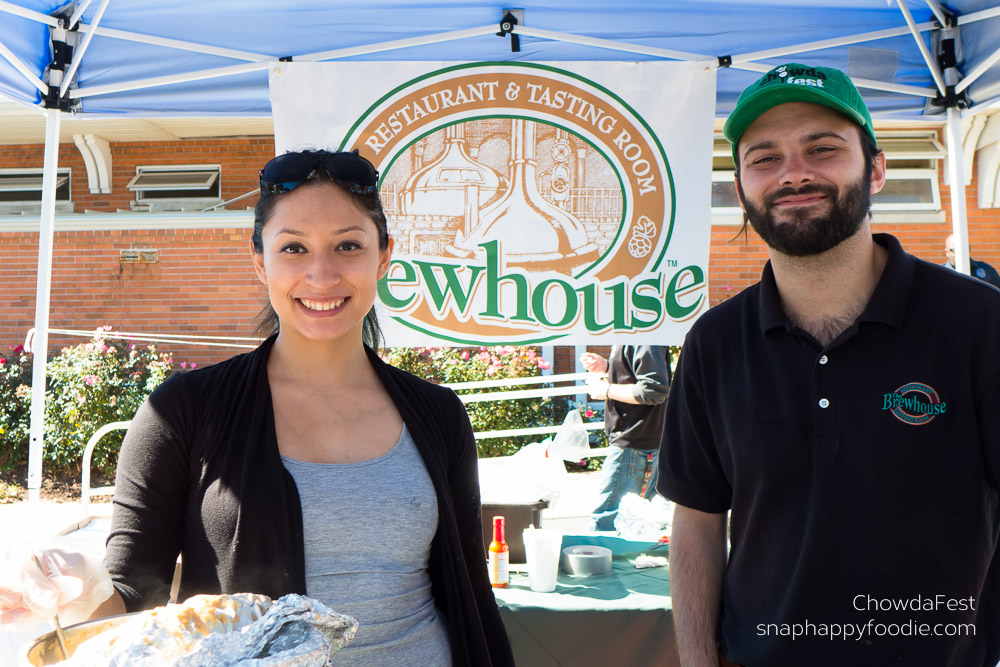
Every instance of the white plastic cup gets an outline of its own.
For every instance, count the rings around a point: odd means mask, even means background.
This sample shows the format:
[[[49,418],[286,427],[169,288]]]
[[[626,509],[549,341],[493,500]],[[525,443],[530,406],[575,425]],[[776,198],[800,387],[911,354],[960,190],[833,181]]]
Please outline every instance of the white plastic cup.
[[[541,592],[550,592],[555,590],[560,559],[562,540],[562,534],[555,531],[528,528],[522,532],[529,579],[529,586],[532,591]]]

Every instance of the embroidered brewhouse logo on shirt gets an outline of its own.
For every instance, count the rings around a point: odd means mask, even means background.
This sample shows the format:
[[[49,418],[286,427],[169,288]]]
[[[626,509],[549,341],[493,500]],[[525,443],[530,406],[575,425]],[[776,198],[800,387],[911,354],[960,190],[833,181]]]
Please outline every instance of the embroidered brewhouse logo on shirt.
[[[917,382],[912,382],[903,385],[891,393],[884,393],[882,411],[889,410],[898,420],[911,425],[921,425],[930,422],[935,416],[946,413],[947,403],[942,401],[936,391],[928,385]]]

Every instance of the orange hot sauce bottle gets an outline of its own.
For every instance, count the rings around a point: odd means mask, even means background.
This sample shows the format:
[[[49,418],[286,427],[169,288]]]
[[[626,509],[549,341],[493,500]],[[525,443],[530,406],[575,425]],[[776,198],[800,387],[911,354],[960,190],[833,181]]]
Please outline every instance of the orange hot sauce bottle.
[[[508,586],[509,580],[509,548],[504,535],[504,516],[493,516],[493,538],[488,549],[488,566],[490,583],[493,587],[504,588]]]

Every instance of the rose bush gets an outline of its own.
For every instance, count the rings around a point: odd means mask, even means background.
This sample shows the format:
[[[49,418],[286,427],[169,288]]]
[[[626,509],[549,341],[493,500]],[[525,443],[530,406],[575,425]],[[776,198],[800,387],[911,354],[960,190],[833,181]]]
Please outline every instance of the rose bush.
[[[47,362],[44,459],[58,469],[79,470],[87,440],[105,423],[130,420],[141,403],[171,372],[173,361],[168,355],[157,352],[154,346],[141,347],[127,341],[106,338],[104,334],[112,327],[98,328],[90,342],[63,349]],[[0,469],[10,469],[27,459],[30,406],[31,357],[21,349],[15,348],[16,354],[9,355],[0,368]],[[116,431],[108,434],[94,453],[92,465],[105,473],[113,472],[124,431]]]
[[[0,355],[0,471],[9,470],[27,460],[27,443],[29,435],[29,416],[31,373],[31,358],[20,345],[9,349],[7,355]]]
[[[519,346],[497,346],[489,348],[438,348],[434,347],[392,348],[385,351],[384,358],[390,364],[435,383],[453,383],[537,376],[551,366],[535,348]],[[475,432],[553,425],[553,401],[548,398],[530,398],[465,404]],[[484,439],[477,442],[480,457],[502,456],[511,454],[527,443],[540,440],[545,436],[521,436]],[[464,391],[461,393],[477,393],[515,390],[522,387],[503,387]],[[527,385],[534,388],[542,385]]]

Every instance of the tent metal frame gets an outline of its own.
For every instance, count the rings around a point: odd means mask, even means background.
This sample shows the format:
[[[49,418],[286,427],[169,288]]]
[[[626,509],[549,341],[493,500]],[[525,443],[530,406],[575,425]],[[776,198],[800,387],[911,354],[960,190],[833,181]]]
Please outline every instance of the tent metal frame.
[[[76,30],[84,36],[64,76],[61,69],[49,67],[47,84],[0,41],[0,54],[52,104],[50,90],[58,88],[57,104],[45,110],[46,128],[36,301],[28,475],[29,500],[36,502],[39,497],[44,437],[44,407],[54,223],[60,123],[63,112],[58,107],[83,98],[178,83],[232,76],[267,69],[271,61],[282,59],[311,62],[329,61],[481,36],[496,34],[496,24],[360,46],[331,50],[285,58],[100,27],[100,22],[110,0],[102,0],[91,24],[78,23],[93,0],[84,0],[68,20],[49,16],[0,0],[0,11],[50,26],[53,42],[66,41],[67,30]],[[951,201],[953,228],[956,237],[955,264],[960,271],[969,272],[967,221],[963,167],[960,97],[969,85],[1000,60],[1000,48],[961,80],[955,68],[942,72],[924,40],[924,33],[936,31],[955,37],[960,26],[1000,16],[1000,6],[954,18],[946,15],[935,0],[925,0],[938,21],[916,24],[905,2],[897,2],[905,24],[900,27],[748,53],[718,57],[516,25],[500,34],[520,35],[673,60],[703,62],[712,67],[725,67],[763,73],[772,68],[761,60],[911,34],[915,40],[935,84],[935,89],[853,78],[857,87],[943,100],[946,108],[947,172],[952,193]],[[72,88],[80,65],[94,35],[246,61],[241,64],[106,85]],[[969,110],[969,115],[988,105]]]

